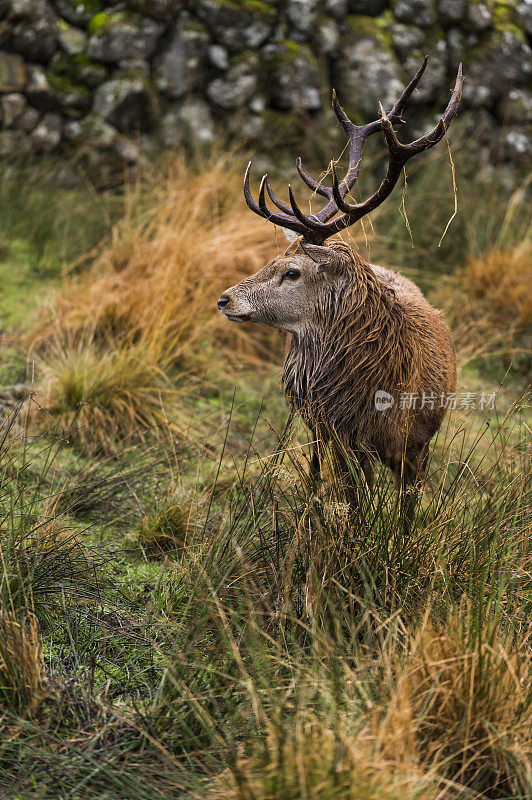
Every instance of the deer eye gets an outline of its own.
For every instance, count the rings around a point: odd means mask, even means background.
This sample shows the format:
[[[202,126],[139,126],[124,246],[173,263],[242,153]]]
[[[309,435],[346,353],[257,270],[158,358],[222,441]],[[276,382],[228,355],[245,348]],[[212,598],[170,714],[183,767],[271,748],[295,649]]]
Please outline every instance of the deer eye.
[[[300,276],[300,271],[296,269],[289,269],[283,274],[282,279],[282,280],[286,279],[291,280],[297,280]]]

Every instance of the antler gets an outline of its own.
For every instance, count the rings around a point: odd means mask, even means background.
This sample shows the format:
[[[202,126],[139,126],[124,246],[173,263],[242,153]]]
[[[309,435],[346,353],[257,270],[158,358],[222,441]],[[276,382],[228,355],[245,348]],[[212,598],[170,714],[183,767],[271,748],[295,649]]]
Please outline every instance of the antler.
[[[267,175],[263,176],[260,186],[258,204],[251,193],[249,182],[251,162],[247,166],[244,181],[244,194],[246,202],[250,209],[267,220],[298,233],[309,243],[320,244],[337,232],[350,226],[381,204],[392,191],[406,162],[415,155],[433,146],[441,140],[454,117],[460,101],[463,83],[462,64],[459,65],[456,81],[449,103],[442,117],[435,128],[422,137],[409,144],[401,144],[393,129],[393,125],[404,121],[401,116],[429,61],[426,55],[421,66],[390,111],[386,113],[379,102],[380,119],[358,127],[348,117],[340,105],[333,89],[332,102],[336,115],[348,138],[349,164],[344,180],[338,182],[334,161],[330,163],[332,186],[328,187],[314,180],[304,168],[300,157],[296,161],[297,170],[304,183],[315,192],[328,200],[325,206],[314,215],[305,215],[297,204],[292,189],[289,184],[289,205],[278,198],[270,186]],[[376,192],[362,203],[350,204],[344,199],[356,182],[360,170],[363,146],[367,137],[382,130],[390,153],[387,174]],[[276,207],[280,211],[271,211],[267,206],[265,192]],[[338,217],[332,219],[339,212],[344,212]]]

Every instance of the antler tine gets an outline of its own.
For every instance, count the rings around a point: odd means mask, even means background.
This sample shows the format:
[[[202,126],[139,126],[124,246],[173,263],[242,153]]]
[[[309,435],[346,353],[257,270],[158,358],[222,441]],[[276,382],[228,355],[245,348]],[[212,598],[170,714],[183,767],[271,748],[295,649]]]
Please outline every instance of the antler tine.
[[[463,82],[462,66],[460,63],[454,89],[451,98],[444,114],[435,128],[423,137],[409,144],[404,144],[399,141],[393,129],[392,123],[388,115],[384,112],[383,105],[379,102],[380,121],[389,151],[389,162],[386,174],[376,192],[360,204],[351,205],[346,203],[341,196],[336,177],[333,171],[333,197],[337,203],[339,196],[343,206],[338,208],[344,211],[342,216],[326,224],[328,231],[327,237],[353,224],[366,214],[372,211],[386,199],[394,188],[405,164],[411,157],[433,146],[441,139],[454,116],[460,99]]]
[[[352,213],[353,207],[345,201],[340,192],[339,188],[338,179],[334,162],[332,159],[330,163],[330,167],[332,178],[332,191],[333,197],[337,205],[339,210],[348,213]]]
[[[271,200],[275,204],[278,209],[286,214],[291,215],[292,213],[290,207],[285,203],[277,197],[270,184],[267,175],[265,177],[265,184],[266,190]]]
[[[262,177],[259,189],[259,207],[263,215],[269,218],[269,219],[273,219],[276,215],[276,213],[270,211],[267,206],[265,198],[265,191],[266,185],[268,181],[267,174]]]
[[[402,145],[395,133],[391,122],[385,112],[381,102],[379,101],[378,105],[381,118],[382,127],[383,131],[390,155],[396,156],[401,152],[403,148],[408,147],[407,145]]]
[[[352,136],[357,127],[349,118],[338,101],[335,89],[333,87],[332,92],[332,105],[336,115],[348,138]]]
[[[258,208],[258,212],[260,216],[264,217],[269,221],[282,227],[287,228],[301,235],[305,235],[309,227],[299,222],[291,215],[286,215],[283,213],[272,212],[267,206],[265,198],[265,192],[268,182],[267,175],[264,175],[261,181],[259,189],[259,196],[258,207],[252,197],[253,204]]]
[[[332,190],[328,187],[324,186],[313,179],[307,171],[303,168],[301,157],[296,158],[296,167],[300,176],[306,185],[318,194],[329,199],[332,197]]]
[[[326,187],[314,180],[304,168],[300,158],[295,161],[299,175],[307,186],[328,200],[325,206],[314,215],[305,215],[297,204],[291,186],[289,188],[290,207],[276,196],[265,174],[260,184],[258,204],[252,196],[249,185],[251,162],[247,166],[244,181],[244,194],[247,205],[252,211],[276,224],[294,231],[310,242],[321,244],[333,234],[346,228],[377,207],[392,191],[406,162],[413,156],[435,145],[443,136],[456,113],[461,96],[463,84],[462,64],[458,69],[456,81],[449,103],[436,127],[420,138],[408,144],[400,143],[393,129],[393,123],[403,122],[401,115],[427,67],[428,59],[426,55],[420,67],[388,114],[379,102],[379,119],[362,126],[354,125],[340,105],[334,91],[332,97],[333,108],[349,140],[349,165],[344,179],[339,183],[334,163],[331,161],[332,188]],[[383,131],[389,153],[389,161],[386,174],[377,190],[362,203],[350,204],[344,199],[353,186],[359,174],[363,146],[366,138],[379,130]],[[270,211],[266,202],[265,191],[282,214]],[[342,216],[332,219],[339,211],[343,212]]]
[[[249,183],[249,179],[251,167],[252,162],[250,161],[247,166],[244,178],[244,195],[246,203],[251,210],[255,213],[262,217],[266,216],[265,215],[256,202],[251,192]]]
[[[450,100],[442,118],[446,128],[449,126],[457,110],[461,98],[464,80],[462,64],[460,61],[457,73],[455,84]]]
[[[321,233],[325,233],[322,223],[314,219],[309,215],[305,215],[300,209],[297,204],[295,198],[291,185],[289,184],[288,186],[290,202],[294,216],[304,225],[308,228]]]
[[[405,89],[397,102],[396,102],[387,116],[393,121],[400,121],[401,115],[414,91],[419,83],[428,63],[429,58],[426,54],[420,67]]]
[[[454,88],[447,106],[437,125],[430,131],[418,139],[406,145],[402,144],[395,138],[397,146],[409,157],[414,154],[419,153],[431,147],[435,144],[440,141],[455,115],[460,101],[463,84],[463,77],[462,64],[460,63],[458,69]]]

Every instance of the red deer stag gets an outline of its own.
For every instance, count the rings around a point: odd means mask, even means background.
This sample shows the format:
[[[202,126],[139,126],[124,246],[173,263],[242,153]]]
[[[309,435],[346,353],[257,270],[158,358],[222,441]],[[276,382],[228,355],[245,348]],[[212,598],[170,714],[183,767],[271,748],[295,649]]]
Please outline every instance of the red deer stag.
[[[379,102],[380,118],[360,127],[351,122],[333,94],[333,107],[349,141],[349,165],[344,179],[339,183],[334,162],[330,162],[331,188],[311,178],[298,157],[296,167],[305,184],[328,201],[320,211],[309,216],[302,212],[289,185],[290,206],[276,196],[265,174],[261,182],[257,204],[249,188],[250,163],[245,173],[244,194],[248,207],[261,217],[298,235],[283,255],[274,258],[258,272],[225,291],[218,301],[218,309],[233,322],[249,321],[287,331],[291,336],[281,383],[291,405],[298,410],[320,444],[331,442],[352,503],[356,503],[357,491],[344,454],[359,462],[370,487],[372,478],[371,460],[378,458],[393,471],[401,496],[405,529],[410,530],[419,486],[426,467],[429,441],[440,427],[446,408],[446,397],[456,389],[456,357],[450,332],[439,311],[432,307],[413,283],[388,269],[369,264],[342,241],[325,242],[335,233],[344,230],[375,209],[389,196],[409,159],[440,142],[455,115],[461,96],[463,81],[461,64],[450,101],[436,128],[409,144],[400,143],[392,126],[403,121],[402,114],[425,69],[427,58],[388,114]],[[345,199],[357,180],[365,138],[382,130],[389,152],[388,170],[377,191],[363,202],[352,204]],[[319,477],[321,448],[314,446],[312,472]],[[265,191],[278,210],[273,212],[266,204]]]

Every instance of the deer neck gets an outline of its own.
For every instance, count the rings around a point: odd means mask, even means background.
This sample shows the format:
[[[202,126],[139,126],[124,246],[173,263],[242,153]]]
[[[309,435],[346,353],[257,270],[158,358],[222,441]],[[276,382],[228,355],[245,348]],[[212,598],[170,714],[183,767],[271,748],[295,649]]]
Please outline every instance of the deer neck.
[[[383,364],[381,349],[400,335],[400,313],[391,314],[389,297],[369,266],[357,263],[345,283],[335,284],[321,300],[313,322],[294,335],[285,361],[282,379],[282,386],[291,404],[300,412],[307,423],[312,427],[318,417],[338,428],[342,419],[359,413],[371,403],[371,399],[378,388],[386,388],[386,377],[381,375],[375,364]]]

